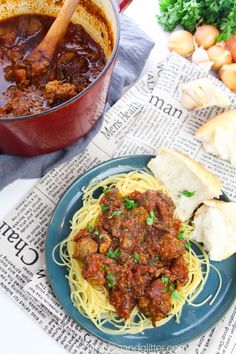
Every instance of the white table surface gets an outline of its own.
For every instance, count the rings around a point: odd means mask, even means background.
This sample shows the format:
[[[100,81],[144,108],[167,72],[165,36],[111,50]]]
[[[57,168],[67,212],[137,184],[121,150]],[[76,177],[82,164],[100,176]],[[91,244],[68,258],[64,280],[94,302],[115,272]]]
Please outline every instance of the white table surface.
[[[65,354],[66,352],[60,345],[40,328],[37,323],[25,313],[4,293],[0,289],[0,354],[46,354],[50,353],[55,354]],[[130,17],[135,20],[142,29],[154,40],[156,44],[142,73],[148,72],[151,66],[161,60],[165,59],[167,53],[166,44],[166,36],[157,25],[156,18],[156,14],[158,10],[158,0],[133,0],[133,2],[125,12]],[[37,179],[29,180],[18,180],[8,186],[0,192],[0,220],[19,202],[36,183]]]

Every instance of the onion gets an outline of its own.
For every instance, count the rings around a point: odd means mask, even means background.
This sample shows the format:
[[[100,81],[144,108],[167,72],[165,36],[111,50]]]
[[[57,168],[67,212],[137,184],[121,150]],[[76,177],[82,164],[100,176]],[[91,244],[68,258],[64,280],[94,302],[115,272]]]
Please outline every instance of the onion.
[[[203,25],[198,27],[194,35],[195,40],[198,46],[200,46],[204,48],[205,49],[207,49],[212,46],[216,43],[216,40],[219,35],[219,32],[215,26],[211,25]]]
[[[184,30],[179,30],[174,32],[170,35],[169,40],[168,46],[171,51],[174,51],[179,54],[185,57],[186,57],[192,54],[194,50],[194,40],[192,34]]]
[[[231,36],[229,40],[226,41],[226,44],[227,50],[228,48],[231,53],[233,62],[236,62],[236,34],[235,34]]]
[[[235,92],[236,92],[236,64],[223,65],[219,72],[220,77],[221,79],[228,88]]]
[[[215,45],[211,47],[210,47],[207,52],[210,59],[214,64],[213,65],[213,69],[217,71],[218,70],[224,65],[227,64],[231,64],[232,62],[232,56],[229,50],[226,49],[220,45]]]

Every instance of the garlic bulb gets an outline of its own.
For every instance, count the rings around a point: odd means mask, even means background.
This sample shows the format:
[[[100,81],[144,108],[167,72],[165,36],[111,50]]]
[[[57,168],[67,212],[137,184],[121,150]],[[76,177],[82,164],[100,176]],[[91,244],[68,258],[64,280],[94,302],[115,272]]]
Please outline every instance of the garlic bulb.
[[[228,96],[223,92],[214,86],[214,85],[207,77],[206,78],[196,80],[180,85],[180,102],[186,109],[191,110],[204,108],[214,106],[216,106],[224,108],[230,106],[230,101]]]
[[[203,69],[207,71],[211,71],[210,70],[213,64],[212,60],[211,62],[209,56],[206,50],[201,47],[198,48],[196,48],[192,55],[192,62],[198,65],[200,69]]]

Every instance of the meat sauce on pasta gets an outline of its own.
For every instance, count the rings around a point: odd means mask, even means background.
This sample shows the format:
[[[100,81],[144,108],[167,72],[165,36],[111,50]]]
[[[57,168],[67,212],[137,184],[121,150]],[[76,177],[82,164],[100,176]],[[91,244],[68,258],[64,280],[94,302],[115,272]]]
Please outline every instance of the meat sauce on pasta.
[[[178,295],[178,289],[188,281],[188,268],[183,257],[186,252],[186,242],[181,235],[181,220],[174,218],[175,205],[169,197],[161,191],[149,190],[143,193],[135,191],[125,197],[121,196],[116,188],[108,189],[100,201],[100,213],[95,226],[87,225],[86,229],[80,230],[74,238],[75,246],[74,258],[83,262],[82,273],[83,277],[93,286],[104,286],[108,289],[109,301],[115,308],[119,316],[124,319],[128,319],[135,306],[145,315],[150,317],[154,327],[157,320],[167,317],[171,309],[171,297]]]

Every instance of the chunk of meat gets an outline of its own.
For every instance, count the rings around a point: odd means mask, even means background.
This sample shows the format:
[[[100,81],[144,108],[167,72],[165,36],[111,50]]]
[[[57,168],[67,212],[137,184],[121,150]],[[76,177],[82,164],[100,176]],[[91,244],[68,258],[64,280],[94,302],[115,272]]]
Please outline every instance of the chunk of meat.
[[[33,79],[37,78],[46,74],[49,70],[50,63],[48,59],[44,58],[38,62],[39,61],[35,61],[28,58],[27,58],[24,60],[16,63],[12,68],[12,76],[16,82],[25,85],[25,86],[30,84],[31,79],[33,83]],[[7,78],[6,76],[5,74],[5,78]]]
[[[89,65],[87,60],[85,56],[82,56],[77,53],[72,51],[73,52],[67,52],[60,55],[57,61],[57,74],[59,79],[62,80],[67,79],[70,77],[72,77],[78,73],[86,73],[88,70]]]
[[[27,74],[28,78],[36,78],[44,74],[49,70],[50,66],[50,61],[46,58],[40,58],[39,62],[37,59],[36,62],[33,58],[28,61],[26,59]]]
[[[171,309],[171,301],[170,294],[166,291],[165,286],[161,279],[157,279],[150,284],[146,289],[145,294],[139,298],[139,308],[145,315],[150,316],[154,327],[156,322],[157,321],[166,317]]]
[[[102,255],[98,254],[94,254],[90,255],[89,260],[88,262],[88,258],[83,265],[83,269],[82,273],[84,278],[92,285],[102,286],[105,285],[106,281],[106,271],[104,267],[108,266],[113,262],[109,259],[108,259]]]
[[[7,103],[0,108],[0,116],[5,116],[7,112],[7,114],[13,117],[19,115],[23,116],[28,114],[41,112],[44,108],[44,100],[42,96],[40,98],[38,90],[34,87],[35,88],[31,87],[31,90],[26,89],[23,91],[18,88],[12,85],[3,95],[2,100],[6,99]]]
[[[183,240],[178,240],[175,236],[174,238],[171,234],[167,234],[161,238],[158,253],[162,258],[169,259],[174,259],[180,257],[185,251],[185,241]]]
[[[98,246],[97,242],[92,239],[92,238],[88,236],[86,237],[80,238],[77,242],[76,240],[75,251],[73,257],[82,261],[84,261],[87,256],[97,252],[98,248]]]
[[[153,210],[160,221],[169,223],[169,219],[172,218],[175,210],[175,205],[171,198],[164,194],[163,192],[159,191],[151,190],[149,190],[145,192],[140,200],[140,205],[142,205],[149,210]]]
[[[29,36],[34,34],[42,30],[43,28],[43,26],[41,22],[38,18],[34,17],[27,17],[25,16],[20,18],[18,28],[19,34],[25,36]]]
[[[54,81],[48,82],[45,87],[45,97],[47,100],[49,104],[54,105],[68,100],[73,97],[77,94],[77,89],[75,85],[70,83],[63,83],[59,81],[55,80]]]
[[[27,73],[25,69],[23,68],[14,68],[12,74],[11,74],[14,78],[16,82],[17,83],[21,83],[23,84],[27,82],[28,81],[27,78]]]
[[[4,45],[9,46],[13,45],[16,39],[17,35],[17,29],[13,26],[3,26],[5,27],[0,27],[0,42],[4,43]]]
[[[181,228],[181,221],[178,219],[176,219],[172,221],[172,226],[170,230],[161,237],[160,236],[159,242],[159,246],[158,253],[161,257],[166,259],[169,260],[177,258],[181,256],[185,251],[185,240],[181,239],[180,241],[177,237],[177,236]]]
[[[16,47],[14,49],[14,47],[12,48],[8,50],[7,49],[6,55],[9,61],[10,60],[13,64],[22,59],[24,55],[23,50],[20,49]]]
[[[62,65],[66,65],[71,63],[76,57],[76,52],[72,51],[73,52],[66,52],[62,54],[58,57],[58,64]]]
[[[145,294],[146,288],[149,283],[153,280],[159,277],[160,275],[165,273],[165,268],[158,268],[155,266],[140,266],[135,269],[135,270],[133,278],[134,290],[134,294],[136,298],[138,298],[143,295]]]
[[[145,236],[146,232],[145,230],[146,226],[146,220],[148,216],[148,214],[147,210],[142,207],[136,207],[134,210],[130,211],[126,211],[126,215],[124,219],[123,217],[122,228],[120,234],[120,239],[122,248],[126,250],[132,250],[137,242],[141,242]]]
[[[184,285],[189,279],[188,272],[188,268],[185,261],[183,256],[182,256],[177,259],[175,259],[173,263],[170,267],[170,280],[172,281],[176,281],[179,283],[177,284]]]
[[[117,288],[114,292],[113,289],[110,293],[110,301],[116,309],[117,312],[120,317],[124,319],[128,319],[132,311],[136,304],[136,302],[131,292],[122,292],[121,290],[117,290]]]
[[[107,253],[111,245],[111,239],[108,235],[107,233],[103,232],[100,233],[103,235],[103,239],[102,237],[101,242],[99,247],[99,251],[102,255],[103,254]]]

